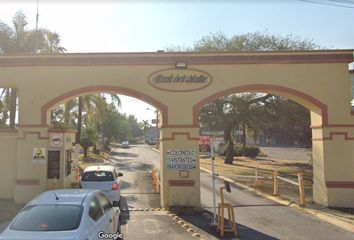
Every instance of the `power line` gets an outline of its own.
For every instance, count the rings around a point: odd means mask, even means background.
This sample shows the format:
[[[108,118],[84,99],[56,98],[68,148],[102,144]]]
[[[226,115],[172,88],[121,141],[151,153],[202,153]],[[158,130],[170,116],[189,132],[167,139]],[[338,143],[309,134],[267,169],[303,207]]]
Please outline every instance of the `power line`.
[[[354,4],[354,1],[350,0],[329,0],[327,1],[338,3],[350,4]]]
[[[320,2],[309,0],[298,0],[298,1],[311,3],[315,4],[331,6],[340,7],[345,8],[354,9],[354,6],[350,6],[337,4],[326,2]],[[330,0],[328,1],[333,2],[343,3],[345,2]],[[348,2],[350,1],[346,2],[344,3],[346,4],[354,4],[354,2]]]

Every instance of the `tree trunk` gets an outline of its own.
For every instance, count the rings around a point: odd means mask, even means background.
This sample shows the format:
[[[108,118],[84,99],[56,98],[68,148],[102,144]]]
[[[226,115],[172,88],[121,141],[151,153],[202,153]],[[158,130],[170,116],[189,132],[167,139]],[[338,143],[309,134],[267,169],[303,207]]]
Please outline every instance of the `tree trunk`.
[[[88,147],[84,147],[84,159],[86,159],[87,155],[87,153]]]
[[[10,128],[15,128],[16,110],[16,106],[17,106],[16,102],[17,98],[17,89],[13,88],[11,88],[10,103],[10,120],[9,124]]]
[[[231,133],[231,131],[232,129],[228,127],[229,128],[224,129],[225,139],[227,143],[226,153],[226,157],[224,163],[227,164],[231,164],[233,163],[234,151],[234,144],[232,140]]]
[[[81,135],[82,119],[83,103],[83,98],[81,97],[79,97],[78,106],[78,119],[77,126],[76,143],[79,144],[80,142]]]
[[[243,155],[245,154],[246,144],[246,125],[244,121],[242,124],[243,131],[242,129],[243,132],[242,137],[242,143],[243,147],[242,152],[243,150]]]

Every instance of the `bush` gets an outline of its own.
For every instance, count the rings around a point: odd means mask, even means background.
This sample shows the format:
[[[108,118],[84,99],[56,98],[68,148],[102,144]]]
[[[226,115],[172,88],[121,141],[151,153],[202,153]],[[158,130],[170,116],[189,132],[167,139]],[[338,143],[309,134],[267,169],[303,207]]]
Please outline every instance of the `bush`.
[[[260,149],[258,147],[252,146],[246,146],[244,155],[249,157],[254,158],[260,153]]]
[[[226,147],[225,143],[221,142],[218,146],[218,150],[217,148],[218,155],[222,156],[226,156]]]
[[[245,156],[253,158],[257,156],[260,152],[260,150],[258,147],[250,145],[246,145],[245,151],[243,151],[243,147],[242,144],[235,144],[234,149],[234,156]],[[218,147],[217,151],[220,156],[226,156],[226,153],[227,147],[225,143],[220,143],[218,146]]]
[[[239,144],[236,144],[234,148],[235,156],[245,156],[253,158],[257,156],[260,152],[260,149],[258,147],[249,145],[246,145],[245,150],[243,150],[243,145]]]
[[[234,148],[234,156],[243,156],[243,148],[241,144],[236,144]]]

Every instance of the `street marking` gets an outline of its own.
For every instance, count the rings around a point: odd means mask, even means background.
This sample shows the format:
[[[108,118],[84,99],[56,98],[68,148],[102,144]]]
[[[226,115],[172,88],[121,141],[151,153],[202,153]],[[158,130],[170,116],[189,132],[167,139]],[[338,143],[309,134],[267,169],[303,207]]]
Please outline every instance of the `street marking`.
[[[193,237],[200,238],[201,237],[200,233],[196,233],[192,234]]]
[[[185,229],[186,229],[187,232],[191,233],[193,237],[197,238],[201,238],[201,235],[201,234],[197,232],[198,231],[191,227],[190,226],[190,225],[186,223],[182,220],[183,219],[170,212],[168,212],[168,216],[172,218],[173,220],[177,221],[177,223]],[[201,240],[203,239],[199,239]]]

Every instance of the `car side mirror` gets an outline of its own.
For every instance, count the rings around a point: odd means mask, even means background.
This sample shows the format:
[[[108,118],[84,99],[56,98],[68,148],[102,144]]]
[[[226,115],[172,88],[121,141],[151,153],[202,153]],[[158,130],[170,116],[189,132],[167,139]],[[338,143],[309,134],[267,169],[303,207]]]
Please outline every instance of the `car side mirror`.
[[[122,177],[124,175],[122,173],[118,173],[117,175],[118,177]]]
[[[113,201],[113,207],[120,207],[119,201]]]

